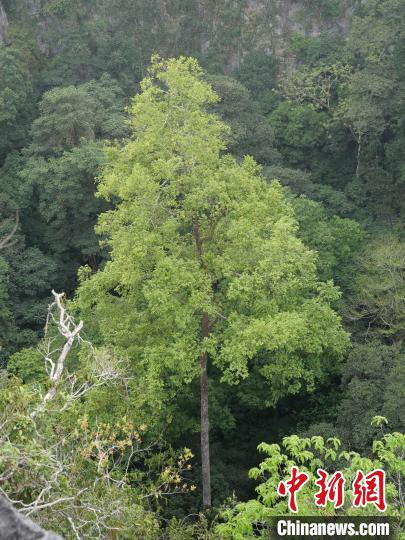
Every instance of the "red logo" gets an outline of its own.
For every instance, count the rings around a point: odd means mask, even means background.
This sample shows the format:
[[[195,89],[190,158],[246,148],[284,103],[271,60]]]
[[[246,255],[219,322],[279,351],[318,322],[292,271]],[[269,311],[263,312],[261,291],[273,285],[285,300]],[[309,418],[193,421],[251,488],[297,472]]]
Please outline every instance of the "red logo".
[[[359,470],[353,483],[353,506],[357,508],[366,506],[369,504],[373,504],[380,511],[386,511],[385,488],[385,471],[378,469],[366,474]]]
[[[355,508],[364,507],[371,503],[380,511],[385,511],[387,507],[385,497],[385,471],[378,469],[366,474],[358,470],[352,485],[353,493],[353,499],[352,504]],[[314,483],[319,489],[314,496],[315,505],[319,507],[325,507],[328,502],[332,502],[335,509],[341,508],[344,504],[345,498],[345,479],[343,473],[338,471],[330,475],[324,470],[320,468],[317,471],[317,477]],[[297,498],[296,495],[308,481],[310,477],[308,473],[304,472],[300,472],[297,466],[292,466],[290,476],[287,480],[280,481],[277,488],[277,493],[282,497],[288,496],[288,507],[291,512],[298,512]]]
[[[296,495],[302,488],[309,479],[309,475],[307,473],[303,472],[300,473],[297,467],[293,466],[291,469],[291,478],[286,481],[280,481],[278,486],[277,491],[280,496],[285,496],[288,492],[288,505],[289,509],[293,512],[298,512],[298,509],[296,501]]]
[[[335,472],[330,478],[327,472],[322,469],[317,469],[318,479],[314,482],[320,489],[315,495],[315,505],[321,507],[325,507],[328,501],[332,502],[335,509],[342,507],[344,503],[344,491],[345,479],[343,475],[340,471]]]

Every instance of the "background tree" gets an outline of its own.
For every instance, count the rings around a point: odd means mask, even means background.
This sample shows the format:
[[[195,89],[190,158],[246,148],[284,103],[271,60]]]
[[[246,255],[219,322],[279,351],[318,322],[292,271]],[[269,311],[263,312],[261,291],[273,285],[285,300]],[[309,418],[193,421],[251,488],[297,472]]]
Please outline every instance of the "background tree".
[[[21,54],[17,49],[0,47],[0,164],[2,164],[8,152],[13,149],[19,148],[25,143],[30,123],[32,119],[34,106],[33,99],[33,86],[31,76],[22,58]]]
[[[258,163],[263,164],[276,163],[280,161],[280,156],[274,145],[274,132],[266,117],[261,112],[259,105],[253,101],[247,88],[232,78],[221,75],[207,77],[207,81],[219,96],[219,102],[212,106],[212,112],[219,114],[224,121],[230,126],[231,130],[228,136],[228,150],[234,155],[240,157],[247,155],[253,156]]]
[[[404,353],[402,345],[383,345],[377,341],[369,341],[368,343],[355,345],[350,353],[342,374],[342,399],[338,409],[337,427],[343,438],[351,447],[367,452],[373,440],[378,434],[378,429],[370,423],[374,416],[385,416],[394,431],[401,431],[405,422],[404,414],[405,396],[404,388],[402,383],[404,374]]]
[[[348,301],[347,317],[352,319],[368,338],[375,336],[382,337],[386,343],[403,342],[404,319],[405,278],[404,269],[405,251],[403,242],[393,233],[391,236],[385,235],[383,239],[376,237],[367,244],[358,254],[356,258],[356,276],[352,282],[350,288],[351,295]]]

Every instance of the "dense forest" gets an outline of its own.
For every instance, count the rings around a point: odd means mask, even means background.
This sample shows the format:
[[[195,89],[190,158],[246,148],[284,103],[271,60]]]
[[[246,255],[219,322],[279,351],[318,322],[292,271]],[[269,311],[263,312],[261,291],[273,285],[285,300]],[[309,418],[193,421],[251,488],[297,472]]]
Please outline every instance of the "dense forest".
[[[385,468],[388,512],[405,520],[405,358],[404,353],[405,263],[404,224],[405,200],[405,0],[1,0],[0,5],[0,490],[22,513],[66,538],[174,539],[255,538],[254,522],[287,512],[287,504],[275,492],[285,464],[298,463],[310,472],[323,463],[328,471]],[[303,501],[301,513],[331,515],[334,507],[321,509]],[[346,505],[343,512],[362,512]]]

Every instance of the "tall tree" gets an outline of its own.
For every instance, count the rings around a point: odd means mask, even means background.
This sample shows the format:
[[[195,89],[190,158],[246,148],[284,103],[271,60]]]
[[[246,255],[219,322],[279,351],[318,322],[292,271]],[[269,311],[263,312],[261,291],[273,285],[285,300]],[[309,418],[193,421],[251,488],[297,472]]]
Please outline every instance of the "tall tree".
[[[214,363],[222,372],[222,380],[231,384],[247,377],[254,365],[272,385],[273,399],[298,391],[302,385],[311,386],[322,371],[322,356],[326,352],[331,356],[340,356],[347,344],[347,336],[329,303],[339,295],[331,283],[320,283],[316,274],[316,255],[298,239],[292,210],[277,182],[270,185],[260,176],[260,170],[252,158],[247,157],[241,163],[224,153],[227,126],[205,109],[217,101],[217,95],[203,79],[201,71],[195,59],[161,60],[155,57],[148,77],[142,82],[142,92],[134,98],[132,109],[133,139],[123,148],[110,148],[108,164],[99,183],[99,195],[117,202],[116,208],[101,215],[98,231],[107,237],[112,256],[104,269],[83,282],[79,296],[84,318],[97,320],[102,337],[130,355],[138,377],[143,377],[152,390],[150,399],[159,403],[165,395],[173,396],[176,388],[199,376],[201,397],[201,444],[203,507],[211,506],[208,393],[209,364]]]

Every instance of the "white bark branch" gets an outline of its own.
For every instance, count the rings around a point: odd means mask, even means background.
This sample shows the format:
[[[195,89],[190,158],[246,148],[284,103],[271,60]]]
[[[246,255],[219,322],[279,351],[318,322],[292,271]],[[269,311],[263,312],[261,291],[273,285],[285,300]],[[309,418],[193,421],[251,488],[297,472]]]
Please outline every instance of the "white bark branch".
[[[19,213],[17,209],[16,213],[15,224],[13,228],[10,233],[8,233],[5,237],[0,240],[0,250],[4,249],[13,245],[16,241],[17,240],[12,240],[12,239],[16,232],[19,224]]]
[[[46,361],[51,364],[51,369],[49,375],[49,379],[52,385],[48,391],[44,398],[44,402],[50,401],[55,397],[56,391],[62,375],[66,359],[75,341],[80,341],[80,332],[83,326],[83,320],[76,324],[71,316],[67,312],[63,305],[62,300],[64,293],[56,293],[53,289],[52,292],[55,300],[49,307],[46,327],[46,331],[50,319],[55,320],[53,313],[55,307],[59,314],[57,326],[60,334],[67,340],[60,351],[55,363],[47,354]]]

